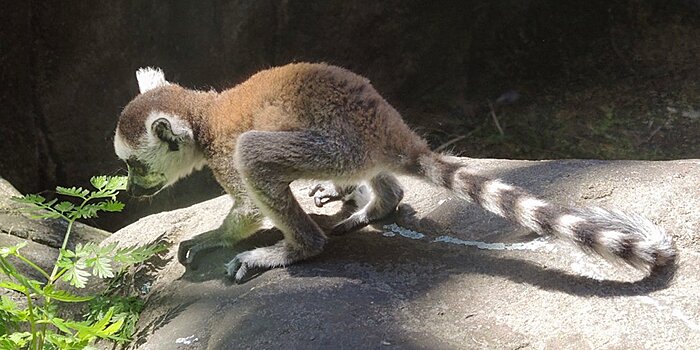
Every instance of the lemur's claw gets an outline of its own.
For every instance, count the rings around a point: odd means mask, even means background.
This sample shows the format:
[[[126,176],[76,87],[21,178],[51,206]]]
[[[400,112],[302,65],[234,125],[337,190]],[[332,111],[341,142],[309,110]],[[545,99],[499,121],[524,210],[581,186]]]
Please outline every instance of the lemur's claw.
[[[269,268],[258,266],[252,259],[251,252],[247,251],[239,254],[232,260],[228,263],[224,265],[226,270],[226,275],[237,283],[243,283],[257,276],[263,272],[269,269]]]
[[[189,267],[195,270],[197,265],[193,264],[196,253],[193,248],[198,244],[193,240],[187,240],[181,242],[178,247],[178,255],[177,253],[178,261],[184,266]]]

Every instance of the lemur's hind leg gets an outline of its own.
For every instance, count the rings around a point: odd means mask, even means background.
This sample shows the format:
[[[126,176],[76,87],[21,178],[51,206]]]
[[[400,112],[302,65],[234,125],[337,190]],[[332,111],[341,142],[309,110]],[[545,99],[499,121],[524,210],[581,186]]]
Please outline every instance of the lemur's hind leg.
[[[316,255],[321,252],[326,241],[326,236],[316,223],[303,210],[294,197],[289,187],[290,182],[299,178],[314,176],[333,177],[356,171],[363,164],[353,163],[362,161],[344,155],[345,151],[355,151],[346,145],[344,149],[337,149],[339,142],[333,142],[324,136],[309,132],[272,132],[250,131],[240,135],[237,143],[236,164],[249,194],[264,214],[283,232],[285,240],[272,246],[260,248],[238,254],[233,260],[226,265],[227,274],[240,282],[245,278],[249,270],[264,269],[284,266]]]
[[[333,235],[348,233],[359,229],[371,223],[381,219],[393,213],[403,198],[403,191],[396,177],[386,172],[381,172],[369,181],[369,187],[371,191],[369,199],[364,206],[347,218],[335,225],[331,231]]]

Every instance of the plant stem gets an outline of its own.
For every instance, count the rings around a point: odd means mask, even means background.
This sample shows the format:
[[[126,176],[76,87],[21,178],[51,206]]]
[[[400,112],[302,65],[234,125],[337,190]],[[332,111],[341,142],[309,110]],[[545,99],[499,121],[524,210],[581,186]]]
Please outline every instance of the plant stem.
[[[73,224],[76,219],[68,219],[66,216],[62,215],[68,222],[68,226],[62,243],[61,250],[59,250],[59,254],[55,263],[51,274],[48,278],[47,285],[53,285],[53,284],[57,278],[58,266],[58,262],[61,258],[62,252],[66,247],[69,239]],[[47,325],[43,323],[41,331],[42,334],[39,339],[39,346],[37,349],[43,348],[43,335],[46,333]],[[48,305],[51,301],[51,297],[46,297],[45,303]],[[33,322],[32,325],[33,328]]]
[[[68,269],[69,268],[64,268],[60,270],[54,277],[55,281],[56,280],[60,279],[63,275]]]
[[[30,329],[32,336],[32,343],[35,349],[40,349],[41,336],[37,342],[36,324],[35,323],[33,305],[29,288],[26,289],[25,295],[27,299],[27,303],[28,317],[30,325]]]
[[[18,252],[15,256],[39,272],[45,277],[47,278],[47,282],[50,278],[50,277],[48,273],[40,267],[28,259],[23,256]]]
[[[48,284],[52,284],[55,280],[56,273],[58,272],[58,261],[61,257],[61,250],[65,250],[72,228],[73,222],[74,224],[75,219],[69,221],[65,236],[62,244],[61,249],[59,252],[59,255],[56,263],[49,278]]]

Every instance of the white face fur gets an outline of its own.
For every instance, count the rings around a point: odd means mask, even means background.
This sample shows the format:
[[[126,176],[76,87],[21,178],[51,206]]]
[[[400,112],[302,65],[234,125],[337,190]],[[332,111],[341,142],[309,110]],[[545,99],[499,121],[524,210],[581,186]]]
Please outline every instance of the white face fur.
[[[206,163],[203,155],[194,144],[192,130],[188,123],[182,118],[177,115],[156,110],[152,110],[146,118],[144,127],[145,133],[136,137],[128,138],[138,140],[135,148],[128,143],[118,129],[115,134],[114,145],[115,152],[119,158],[126,162],[129,172],[129,190],[136,196],[149,196],[154,194],[195,170],[201,169]],[[142,68],[136,74],[141,93],[170,84],[165,79],[163,73],[160,69]]]

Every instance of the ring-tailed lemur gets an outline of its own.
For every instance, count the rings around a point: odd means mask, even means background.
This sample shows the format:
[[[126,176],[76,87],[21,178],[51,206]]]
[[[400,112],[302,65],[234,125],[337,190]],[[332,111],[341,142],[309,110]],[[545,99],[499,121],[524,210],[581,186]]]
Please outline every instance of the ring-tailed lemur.
[[[473,201],[489,211],[508,219],[542,235],[553,235],[573,242],[585,250],[593,251],[610,260],[623,261],[639,269],[648,270],[673,262],[675,255],[671,238],[644,217],[598,208],[574,208],[548,203],[517,187],[478,175],[468,165],[462,165],[430,150],[425,141],[407,127],[398,112],[380,96],[367,79],[341,68],[324,64],[297,63],[261,71],[242,83],[221,93],[190,90],[166,81],[161,69],[145,68],[137,71],[140,94],[125,107],[118,122],[114,144],[118,157],[127,162],[130,192],[137,196],[152,195],[194,170],[208,165],[226,191],[234,196],[236,204],[228,220],[232,225],[229,237],[201,236],[180,244],[179,260],[188,265],[202,249],[230,244],[251,234],[259,228],[262,215],[269,217],[285,238],[277,244],[240,253],[226,267],[228,275],[240,282],[251,268],[270,268],[283,266],[320,254],[327,239],[326,235],[298,204],[289,188],[290,182],[302,178],[329,180],[338,185],[318,186],[311,193],[320,207],[328,201],[347,199],[354,188],[356,195],[363,188],[353,186],[366,180],[373,195],[365,200],[359,210],[332,228],[331,235],[358,229],[393,212],[403,197],[401,187],[392,173],[412,175],[449,189],[461,197]],[[256,209],[249,209],[250,200]]]

